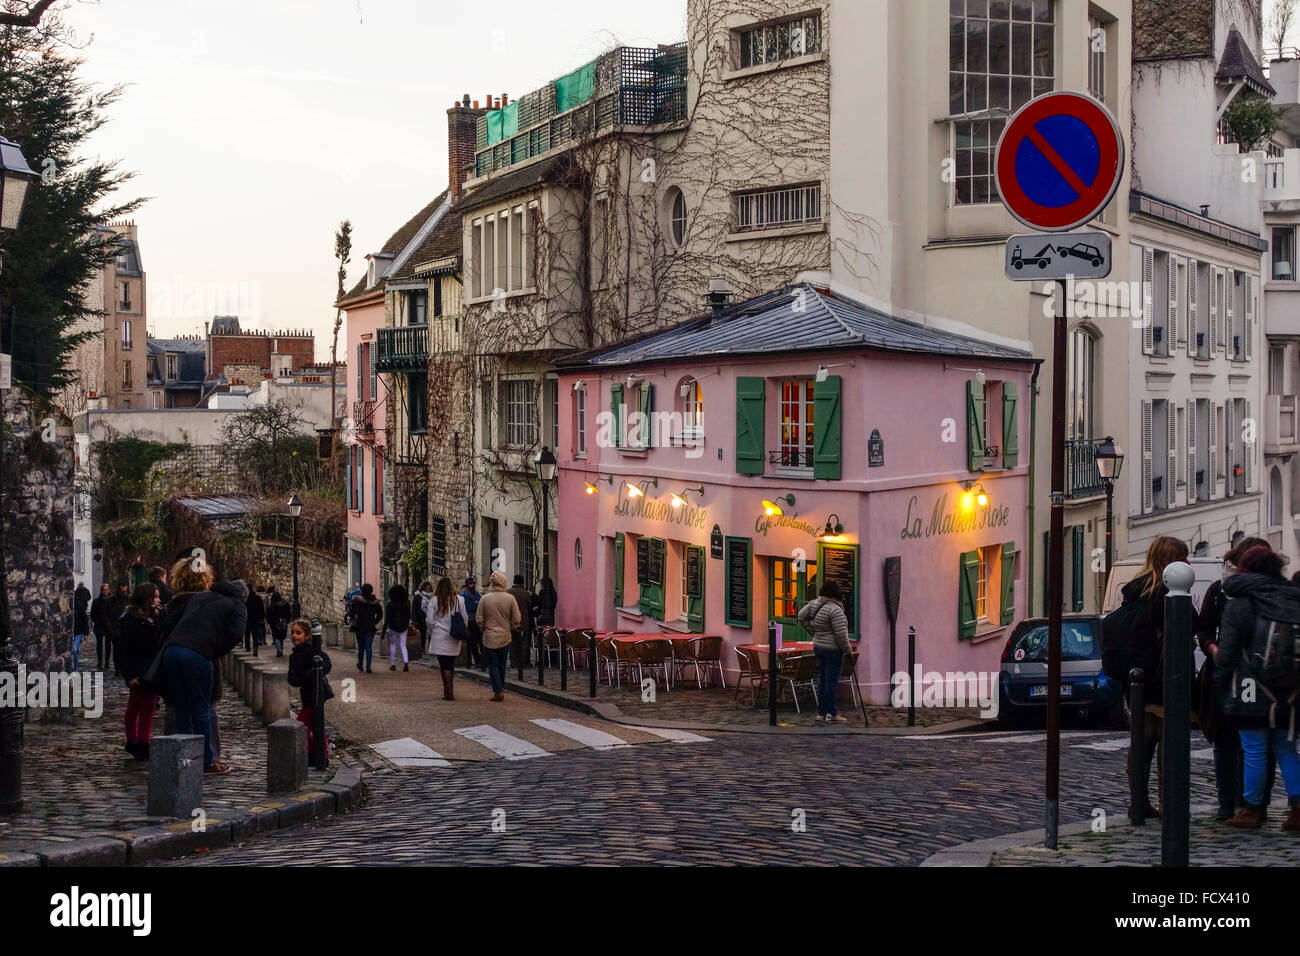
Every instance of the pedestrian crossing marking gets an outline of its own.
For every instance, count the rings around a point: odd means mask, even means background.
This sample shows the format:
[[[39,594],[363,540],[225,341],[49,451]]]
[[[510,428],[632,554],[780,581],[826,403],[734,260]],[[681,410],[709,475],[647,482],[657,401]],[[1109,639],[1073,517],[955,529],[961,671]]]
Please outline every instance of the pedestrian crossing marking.
[[[1079,745],[1081,749],[1092,749],[1105,752],[1114,752],[1126,749],[1130,744],[1130,739],[1126,737]]]
[[[388,760],[395,766],[405,768],[436,768],[450,767],[451,763],[429,747],[411,738],[402,738],[373,744],[371,748]]]
[[[652,728],[638,725],[634,728],[639,731],[661,737],[671,742],[682,743],[711,742],[711,738],[704,737],[696,734],[681,730],[669,728]]]
[[[503,732],[489,725],[479,725],[472,727],[457,729],[453,732],[484,746],[506,760],[519,760],[551,756],[549,752],[527,741]]]
[[[531,719],[532,723],[558,734],[567,737],[593,749],[600,750],[618,749],[630,746],[628,742],[606,732],[564,719]]]

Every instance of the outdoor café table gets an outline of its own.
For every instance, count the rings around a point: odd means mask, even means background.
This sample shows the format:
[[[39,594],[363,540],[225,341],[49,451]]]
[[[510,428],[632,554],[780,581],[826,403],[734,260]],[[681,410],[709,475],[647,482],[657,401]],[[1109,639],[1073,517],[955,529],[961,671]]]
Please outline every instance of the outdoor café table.
[[[798,654],[808,654],[813,652],[814,646],[812,641],[787,642],[782,644],[777,653],[781,657]],[[767,668],[767,660],[769,648],[768,644],[755,644],[738,645],[742,649],[757,652],[760,665],[765,669]]]

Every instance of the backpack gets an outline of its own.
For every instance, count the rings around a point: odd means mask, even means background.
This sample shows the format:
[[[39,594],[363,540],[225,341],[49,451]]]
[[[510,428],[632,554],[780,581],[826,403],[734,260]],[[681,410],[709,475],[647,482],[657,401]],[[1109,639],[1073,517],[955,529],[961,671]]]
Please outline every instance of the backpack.
[[[1102,619],[1102,671],[1108,677],[1117,681],[1127,690],[1129,683],[1129,673],[1134,666],[1145,666],[1151,662],[1140,660],[1142,644],[1149,646],[1155,642],[1154,627],[1150,620],[1148,602],[1143,599],[1125,602]],[[1156,675],[1147,675],[1148,682]]]
[[[1267,619],[1257,615],[1252,643],[1249,650],[1245,651],[1246,665],[1251,675],[1276,698],[1288,698],[1300,688],[1300,624]]]

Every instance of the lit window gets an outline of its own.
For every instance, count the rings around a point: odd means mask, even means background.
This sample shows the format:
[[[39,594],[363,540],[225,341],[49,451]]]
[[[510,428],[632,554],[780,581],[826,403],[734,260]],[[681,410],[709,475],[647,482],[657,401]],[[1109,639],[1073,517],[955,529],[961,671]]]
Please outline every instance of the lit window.
[[[703,423],[702,388],[698,381],[687,382],[683,411],[684,421],[682,437],[684,441],[697,440],[703,436]]]
[[[814,430],[814,383],[811,379],[781,382],[780,419],[780,448],[778,464],[785,468],[811,470],[813,462]]]
[[[982,621],[987,621],[987,595],[989,574],[988,569],[988,562],[992,557],[993,549],[985,548],[979,548],[976,552],[978,556],[977,564],[976,613],[977,618]]]

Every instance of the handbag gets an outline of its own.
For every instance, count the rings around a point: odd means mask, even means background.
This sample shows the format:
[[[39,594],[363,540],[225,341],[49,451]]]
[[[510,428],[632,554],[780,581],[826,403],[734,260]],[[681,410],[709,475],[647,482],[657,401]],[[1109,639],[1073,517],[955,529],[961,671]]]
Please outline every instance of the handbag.
[[[465,620],[459,609],[460,603],[457,601],[457,609],[452,615],[450,623],[450,637],[455,640],[464,640],[468,638],[468,628]]]

